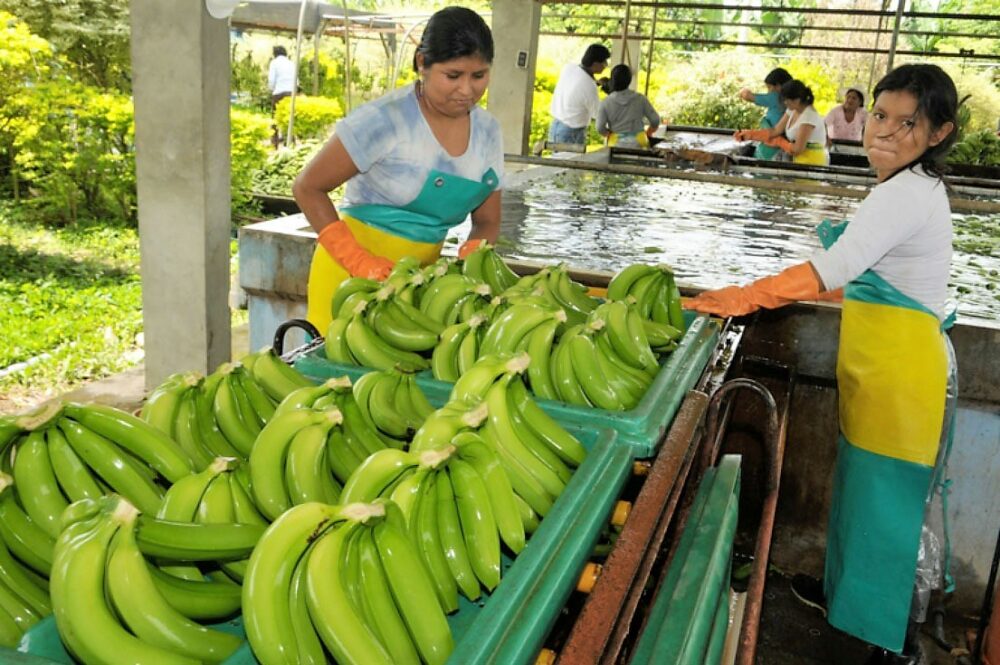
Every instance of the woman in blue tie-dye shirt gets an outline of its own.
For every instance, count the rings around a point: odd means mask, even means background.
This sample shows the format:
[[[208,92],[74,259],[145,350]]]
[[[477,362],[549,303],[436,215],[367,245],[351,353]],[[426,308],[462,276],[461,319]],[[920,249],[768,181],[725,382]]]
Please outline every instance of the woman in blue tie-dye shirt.
[[[384,279],[397,259],[412,255],[426,264],[437,259],[447,231],[471,215],[472,231],[458,253],[462,257],[484,240],[495,242],[499,231],[503,147],[498,121],[478,105],[488,85],[494,46],[489,28],[478,14],[462,7],[449,7],[434,14],[427,24],[413,61],[419,80],[358,108],[337,124],[334,135],[298,177],[292,190],[299,206],[319,237],[309,277],[309,320],[322,331],[329,324],[331,297],[338,284],[350,275]],[[327,194],[346,182],[345,196],[336,209]]]

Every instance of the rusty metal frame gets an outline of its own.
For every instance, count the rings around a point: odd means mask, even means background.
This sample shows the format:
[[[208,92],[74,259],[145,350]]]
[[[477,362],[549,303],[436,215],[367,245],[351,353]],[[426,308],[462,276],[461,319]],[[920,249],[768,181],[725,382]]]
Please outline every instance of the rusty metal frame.
[[[559,655],[558,663],[565,665],[616,661],[627,636],[631,622],[665,537],[667,529],[674,517],[682,488],[692,466],[694,447],[708,405],[708,395],[693,389],[686,396],[643,485],[624,528]]]

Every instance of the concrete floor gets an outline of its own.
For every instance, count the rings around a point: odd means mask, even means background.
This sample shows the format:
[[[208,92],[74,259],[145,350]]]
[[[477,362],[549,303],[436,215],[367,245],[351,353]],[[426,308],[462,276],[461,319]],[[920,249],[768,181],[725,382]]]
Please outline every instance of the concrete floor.
[[[144,367],[140,365],[132,369],[100,380],[88,383],[58,398],[64,400],[82,402],[96,402],[111,405],[124,410],[134,411],[140,408],[146,396],[144,381]],[[248,325],[242,325],[232,329],[232,359],[238,359],[248,353]]]

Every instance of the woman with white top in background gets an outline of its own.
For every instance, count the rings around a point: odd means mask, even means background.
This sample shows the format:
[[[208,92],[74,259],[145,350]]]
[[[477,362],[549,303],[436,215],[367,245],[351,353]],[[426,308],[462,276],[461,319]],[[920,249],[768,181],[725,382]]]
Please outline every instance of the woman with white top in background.
[[[778,148],[790,155],[794,163],[825,166],[829,164],[826,129],[824,121],[813,106],[814,97],[810,88],[800,81],[792,79],[781,86],[780,96],[787,109],[785,114],[775,127],[771,128],[738,131],[733,135],[737,141],[757,140]]]

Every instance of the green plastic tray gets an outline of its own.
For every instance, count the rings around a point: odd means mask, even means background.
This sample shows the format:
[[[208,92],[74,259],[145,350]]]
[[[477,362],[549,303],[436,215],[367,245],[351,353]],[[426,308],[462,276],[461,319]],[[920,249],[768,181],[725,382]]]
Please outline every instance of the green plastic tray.
[[[614,429],[619,435],[618,440],[635,448],[636,457],[652,457],[660,440],[672,421],[686,393],[694,386],[705,367],[718,340],[720,327],[706,316],[685,311],[685,317],[688,327],[678,347],[664,362],[661,369],[638,405],[630,411],[618,412],[548,400],[538,400],[539,405],[562,425],[584,424],[589,427]],[[369,368],[332,362],[325,357],[325,347],[321,345],[295,358],[293,365],[300,373],[319,383],[333,377],[347,375],[353,380],[370,371]],[[428,370],[417,375],[417,382],[434,405],[439,406],[447,400],[453,384],[435,379]]]
[[[456,649],[449,662],[458,665],[473,663],[499,663],[513,665],[533,663],[560,611],[569,597],[631,471],[633,452],[631,447],[616,445],[617,433],[609,429],[570,428],[588,450],[589,454],[517,559],[513,561],[505,557],[502,584],[474,604],[461,597],[459,610],[448,618],[456,639]],[[64,649],[57,633],[54,618],[50,616],[29,630],[23,638],[20,650],[35,659],[19,661],[13,659],[26,655],[0,648],[0,663],[51,664],[69,665],[73,662]],[[227,661],[223,665],[253,665],[258,663],[245,642]],[[244,636],[242,623],[238,618],[217,627]]]

